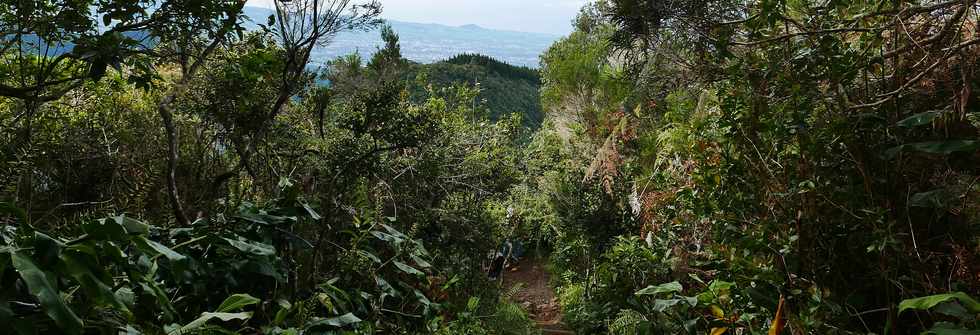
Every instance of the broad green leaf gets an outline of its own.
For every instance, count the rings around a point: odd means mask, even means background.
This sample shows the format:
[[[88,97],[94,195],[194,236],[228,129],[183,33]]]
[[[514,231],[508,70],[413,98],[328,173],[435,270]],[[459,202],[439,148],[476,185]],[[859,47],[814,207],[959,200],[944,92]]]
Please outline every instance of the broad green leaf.
[[[13,243],[15,239],[18,234],[18,228],[13,225],[0,225],[0,249],[5,245],[9,245]]]
[[[393,287],[385,280],[379,276],[376,276],[375,279],[378,286],[381,290],[383,294],[386,294],[395,297],[399,296],[399,292]]]
[[[230,313],[215,313],[205,312],[207,313],[202,313],[200,317],[183,326],[176,330],[170,332],[169,335],[175,335],[186,334],[205,325],[210,321],[216,319],[227,322],[233,320],[247,320],[252,316],[252,312]]]
[[[893,158],[906,151],[920,152],[932,154],[947,155],[957,152],[971,152],[980,150],[980,141],[968,140],[952,140],[948,141],[941,141],[914,143],[901,145],[890,149],[885,152],[885,156],[889,158]]]
[[[319,213],[316,212],[309,204],[304,202],[305,203],[302,203],[303,208],[305,209],[310,216],[311,219],[315,220],[319,220],[322,218]]]
[[[406,239],[409,237],[405,235],[405,234],[390,226],[386,224],[381,224],[382,227],[390,234],[394,236],[398,237],[402,239]]]
[[[898,122],[897,125],[902,127],[911,128],[924,125],[931,124],[933,121],[944,113],[943,111],[930,111],[913,115],[909,117]]]
[[[684,301],[683,299],[656,299],[651,309],[658,312],[663,312],[672,307]]]
[[[637,295],[654,295],[662,293],[675,293],[683,291],[683,286],[678,282],[677,281],[673,282],[659,285],[654,285],[640,290],[635,293]]]
[[[344,315],[314,321],[308,324],[305,328],[311,328],[324,326],[337,327],[344,327],[349,325],[356,324],[362,322],[362,320],[353,314],[349,313]]]
[[[37,297],[47,315],[52,318],[61,330],[69,334],[79,334],[83,325],[82,321],[67,305],[62,298],[52,282],[33,262],[29,257],[20,252],[13,252],[11,255],[12,265],[17,269],[32,295]]]
[[[67,250],[61,257],[63,263],[71,276],[79,283],[85,293],[96,303],[103,306],[111,306],[128,315],[130,312],[126,304],[119,300],[112,290],[111,283],[107,284],[94,273],[101,272],[101,269],[93,269],[93,267],[99,267],[97,263],[89,258],[86,254],[71,250]]]
[[[393,261],[394,265],[402,271],[408,274],[416,275],[418,276],[422,276],[425,274],[424,273],[406,264],[397,261]]]
[[[426,306],[430,306],[432,304],[430,300],[420,291],[416,289],[415,288],[414,293],[418,301],[419,302]]]
[[[941,303],[930,310],[933,312],[949,316],[956,318],[960,320],[967,320],[975,317],[961,305],[956,303]]]
[[[275,316],[273,324],[275,326],[281,325],[292,313],[293,309],[293,305],[287,301],[281,299],[277,301],[277,302],[280,307]],[[299,307],[301,308],[303,303],[301,301]]]
[[[242,213],[237,217],[245,220],[254,223],[262,225],[269,225],[270,223],[264,216],[254,213]]]
[[[119,335],[140,335],[143,334],[131,325],[127,325],[124,330],[120,330]]]
[[[371,231],[370,233],[374,236],[380,240],[388,242],[392,242],[396,244],[400,244],[403,240],[403,239],[394,235],[393,235],[378,231]]]
[[[128,234],[141,235],[145,235],[149,233],[149,225],[143,222],[129,217],[125,215],[119,215],[121,216],[114,217],[113,220],[123,227],[127,232]]]
[[[431,264],[419,257],[414,255],[413,255],[409,257],[413,258],[412,259],[419,267],[424,268],[430,268]]]
[[[380,258],[372,253],[362,250],[357,250],[357,253],[365,257],[378,264],[381,264],[382,262]]]
[[[270,256],[275,254],[275,250],[272,246],[257,242],[243,240],[240,236],[237,240],[235,239],[221,238],[227,242],[233,247],[243,252],[259,256]]]
[[[690,297],[684,296],[680,296],[679,298],[684,300],[690,307],[695,307],[697,306],[699,302],[697,297],[696,296]]]
[[[336,306],[333,302],[334,298],[330,294],[326,293],[318,293],[316,296],[317,301],[325,308],[332,313],[336,310]]]
[[[720,293],[729,291],[729,290],[736,285],[732,282],[728,282],[719,280],[713,280],[709,285],[709,290],[715,293]]]
[[[225,312],[231,312],[243,308],[243,307],[256,304],[260,302],[260,299],[259,299],[247,294],[234,294],[223,301],[216,311],[220,313]]]
[[[114,292],[116,299],[124,304],[128,307],[131,308],[135,306],[135,294],[131,288],[127,287],[122,287]]]
[[[82,226],[83,231],[92,238],[100,240],[119,241],[124,239],[128,233],[125,228],[114,220],[106,219],[96,220],[84,223]]]
[[[460,281],[460,278],[458,274],[454,274],[452,278],[445,283],[442,287],[443,290],[447,290],[453,286],[455,284]]]
[[[148,239],[144,236],[141,236],[134,240],[143,250],[145,252],[155,255],[161,255],[173,262],[184,261],[187,257],[157,242]]]
[[[257,213],[249,212],[243,212],[239,214],[238,218],[243,219],[250,222],[262,225],[275,225],[280,224],[289,220],[295,220],[295,218],[282,216],[271,215],[261,211]]]
[[[921,310],[928,310],[942,303],[954,300],[959,301],[965,308],[971,312],[980,314],[980,302],[978,302],[963,292],[955,292],[951,293],[943,294],[904,300],[899,305],[899,313],[901,313],[908,309]]]

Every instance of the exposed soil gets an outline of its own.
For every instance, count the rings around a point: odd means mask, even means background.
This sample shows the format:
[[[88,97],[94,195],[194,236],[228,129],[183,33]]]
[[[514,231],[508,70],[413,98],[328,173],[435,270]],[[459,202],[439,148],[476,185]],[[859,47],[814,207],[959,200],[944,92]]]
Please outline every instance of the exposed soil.
[[[525,258],[517,266],[507,269],[503,275],[503,287],[506,291],[518,285],[522,286],[511,299],[521,305],[538,324],[544,334],[573,334],[565,329],[561,321],[561,313],[559,304],[553,290],[549,285],[550,277],[544,265],[546,261],[535,258]]]

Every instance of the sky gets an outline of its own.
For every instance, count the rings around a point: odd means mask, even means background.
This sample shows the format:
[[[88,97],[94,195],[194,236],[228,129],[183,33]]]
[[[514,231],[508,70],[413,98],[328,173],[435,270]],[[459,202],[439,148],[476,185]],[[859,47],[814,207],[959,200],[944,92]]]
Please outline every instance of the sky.
[[[571,22],[587,0],[380,0],[384,7],[384,19],[421,23],[434,23],[455,26],[473,24],[492,29],[546,33],[560,35],[566,35],[572,31]],[[248,5],[270,7],[273,0],[248,0]]]

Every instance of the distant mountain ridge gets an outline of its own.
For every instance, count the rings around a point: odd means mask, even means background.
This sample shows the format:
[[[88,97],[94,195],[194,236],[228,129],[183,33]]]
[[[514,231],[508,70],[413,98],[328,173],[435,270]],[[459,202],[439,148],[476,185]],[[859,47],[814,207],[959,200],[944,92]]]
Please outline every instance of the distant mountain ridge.
[[[449,59],[459,54],[480,54],[489,56],[508,64],[537,68],[539,64],[539,56],[554,42],[561,37],[557,35],[488,29],[477,25],[467,25],[456,27],[438,24],[413,23],[390,20],[386,22],[399,34],[404,57],[415,62],[426,63],[433,63]],[[376,30],[367,32],[342,32],[328,46],[315,50],[312,61],[318,64],[322,64],[337,57],[357,52],[367,59],[375,51],[382,45],[379,32]],[[246,7],[245,14],[256,24],[265,23],[267,18],[274,11],[261,7]]]

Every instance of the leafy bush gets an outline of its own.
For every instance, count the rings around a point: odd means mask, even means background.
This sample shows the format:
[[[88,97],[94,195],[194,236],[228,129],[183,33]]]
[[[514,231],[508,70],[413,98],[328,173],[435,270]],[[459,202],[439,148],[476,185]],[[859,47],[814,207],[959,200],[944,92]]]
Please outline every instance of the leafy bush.
[[[106,331],[131,329],[160,330],[159,325],[167,325],[203,313],[202,307],[219,305],[232,292],[273,290],[282,277],[282,265],[272,246],[234,234],[219,235],[192,229],[164,232],[125,215],[87,222],[80,226],[85,235],[69,240],[52,237],[23,224],[18,227],[8,226],[0,260],[4,290],[0,316],[20,334],[30,334],[36,332],[62,332],[79,334],[91,329]],[[251,315],[238,314],[234,315],[212,315],[227,321],[234,319],[247,320]],[[229,307],[226,302],[216,313],[229,313],[245,305]],[[171,236],[186,240],[170,248],[161,242],[169,244]],[[245,282],[240,275],[250,273],[260,276]],[[191,323],[196,327],[207,323],[208,319]],[[206,254],[196,254],[196,250],[207,250]]]

